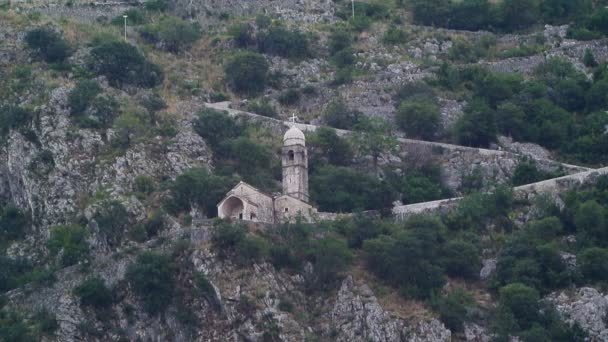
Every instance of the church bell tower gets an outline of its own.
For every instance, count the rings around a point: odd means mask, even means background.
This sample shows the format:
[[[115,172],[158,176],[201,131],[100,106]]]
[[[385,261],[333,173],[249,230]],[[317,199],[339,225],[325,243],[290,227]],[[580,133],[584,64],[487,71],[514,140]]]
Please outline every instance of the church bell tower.
[[[309,202],[308,179],[308,165],[307,150],[305,144],[305,136],[303,132],[294,125],[284,134],[282,153],[282,178],[283,194],[296,198],[307,203]]]

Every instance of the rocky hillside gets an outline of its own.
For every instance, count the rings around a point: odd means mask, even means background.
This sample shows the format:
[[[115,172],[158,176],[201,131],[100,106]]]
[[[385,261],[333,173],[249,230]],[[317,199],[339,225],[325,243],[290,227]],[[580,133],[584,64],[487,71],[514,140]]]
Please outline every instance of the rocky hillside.
[[[76,2],[11,1],[0,5],[0,341],[506,341],[602,341],[606,339],[608,245],[607,159],[608,13],[602,1],[582,1],[576,6],[553,0],[453,1],[354,1],[327,1],[219,0],[122,2]],[[217,221],[216,203],[241,179],[270,194],[281,190],[280,140],[293,114],[307,137],[311,203],[326,214],[313,223],[295,221],[277,225]]]

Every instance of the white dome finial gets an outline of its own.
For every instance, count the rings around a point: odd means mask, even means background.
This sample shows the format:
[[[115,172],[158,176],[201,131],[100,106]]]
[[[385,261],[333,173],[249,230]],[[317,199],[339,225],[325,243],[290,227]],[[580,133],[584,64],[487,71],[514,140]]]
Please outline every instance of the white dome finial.
[[[296,119],[295,112],[290,119],[291,123],[291,128],[285,133],[283,141],[284,141],[284,146],[295,145],[301,145],[305,146],[305,135],[301,130],[296,127]]]

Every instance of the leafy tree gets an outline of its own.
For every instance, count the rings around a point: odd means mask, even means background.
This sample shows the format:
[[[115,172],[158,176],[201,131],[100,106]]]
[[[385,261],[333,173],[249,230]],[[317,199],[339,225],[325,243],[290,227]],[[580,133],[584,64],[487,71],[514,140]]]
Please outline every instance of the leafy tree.
[[[580,265],[581,271],[586,281],[590,282],[595,281],[599,281],[604,282],[608,280],[608,250],[606,249],[596,247],[592,247],[583,251],[580,256]]]
[[[314,173],[314,168],[319,164],[325,164],[327,163],[338,166],[347,166],[351,163],[353,156],[353,151],[348,141],[338,136],[334,129],[325,127],[319,127],[311,136],[307,137],[307,144],[309,152],[309,169],[311,169],[310,173]]]
[[[175,285],[175,273],[176,269],[171,259],[166,255],[160,254],[153,252],[143,252],[137,256],[136,261],[128,266],[125,278],[128,282],[136,295],[143,301],[145,310],[153,314],[163,312],[172,301]]]
[[[521,283],[513,283],[504,287],[499,290],[499,310],[512,315],[515,320],[515,323],[522,329],[526,329],[530,328],[532,324],[538,320],[539,311],[541,307],[539,294],[536,290]]]
[[[478,248],[469,242],[461,240],[453,240],[448,242],[447,242],[442,252],[444,266],[448,275],[455,277],[461,277],[467,279],[475,279],[478,277],[481,266],[480,252]]]
[[[468,104],[464,111],[464,115],[458,120],[455,126],[457,140],[461,145],[486,147],[496,139],[496,125],[494,115],[494,111],[486,104],[480,101],[476,101]]]
[[[90,306],[96,308],[107,308],[112,305],[113,297],[112,290],[107,287],[103,279],[96,277],[92,277],[81,282],[78,286],[74,288],[74,294],[80,298],[80,303],[85,306]]]
[[[114,121],[113,126],[117,134],[116,139],[113,143],[120,145],[126,148],[130,146],[133,139],[143,135],[146,133],[146,123],[142,117],[142,116],[137,113],[125,113],[121,115]]]
[[[328,165],[319,168],[317,172],[311,175],[310,183],[312,200],[317,203],[322,211],[335,212],[350,212],[356,209],[368,210],[377,209],[381,209],[390,207],[395,195],[386,182],[382,182],[375,177],[344,167],[337,167]]]
[[[338,274],[346,269],[350,264],[353,258],[353,254],[348,248],[345,241],[331,236],[328,236],[314,241],[312,248],[314,260],[314,267],[317,283],[319,286],[324,287],[334,282],[337,278]]]
[[[541,0],[504,0],[500,6],[500,10],[502,18],[502,24],[503,28],[510,31],[524,29],[538,22],[540,15],[540,8]]]
[[[170,187],[171,195],[171,200],[166,204],[172,212],[176,212],[190,210],[192,206],[202,206],[205,213],[209,216],[214,216],[217,210],[216,205],[237,181],[231,177],[224,177],[209,174],[208,170],[197,168],[193,168],[178,176]]]
[[[25,41],[30,49],[35,50],[38,55],[48,63],[60,63],[65,61],[70,54],[70,48],[61,35],[49,28],[41,27],[28,31],[25,37]]]
[[[346,104],[343,99],[339,98],[331,102],[330,103],[325,110],[322,115],[325,124],[338,129],[350,129],[357,124],[362,117],[362,113],[355,110],[350,109]]]
[[[264,56],[251,52],[242,52],[237,54],[227,62],[224,68],[225,76],[226,80],[229,82],[235,91],[241,93],[249,95],[254,95],[263,91],[268,80],[269,66]]]
[[[385,120],[378,118],[372,118],[362,117],[354,127],[356,131],[352,136],[352,143],[360,157],[371,156],[372,158],[374,169],[378,171],[378,163],[380,158],[387,153],[393,152],[398,147],[398,140],[394,135],[390,126]]]
[[[405,297],[428,298],[435,291],[442,287],[445,282],[442,267],[434,262],[438,259],[438,243],[445,227],[439,220],[429,217],[422,216],[411,219],[408,224],[410,229],[399,231],[392,236],[382,235],[378,238],[364,241],[363,247],[367,255],[370,270],[390,283],[400,287],[401,292]]]
[[[576,211],[574,218],[574,224],[579,232],[587,234],[592,237],[599,239],[602,241],[606,241],[608,237],[608,233],[606,231],[606,212],[604,207],[595,201],[591,200],[581,204]]]
[[[73,265],[87,258],[89,254],[89,246],[86,240],[87,235],[87,231],[83,228],[79,226],[55,226],[51,228],[51,236],[47,243],[49,250],[53,256],[60,256],[60,264],[65,267],[68,266]]]
[[[161,83],[163,79],[163,74],[161,70],[158,66],[147,61],[143,55],[133,46],[125,42],[115,41],[104,41],[92,48],[91,53],[91,58],[88,64],[91,69],[107,77],[111,86],[133,85],[151,88]]]
[[[517,104],[509,101],[505,101],[499,105],[495,113],[497,129],[503,134],[514,138],[515,139],[520,140],[525,135],[526,129],[526,115],[523,108]]]
[[[401,103],[396,113],[396,119],[397,123],[409,136],[429,140],[435,137],[440,125],[440,109],[434,102],[427,100],[409,100]]]
[[[189,23],[177,17],[171,16],[166,16],[161,18],[161,20],[155,23],[147,25],[141,29],[141,33],[144,38],[162,47],[163,49],[173,53],[178,53],[183,51],[190,47],[194,42],[198,40],[201,36],[200,28],[197,24]]]
[[[417,22],[426,25],[436,25],[443,26],[446,22],[447,15],[449,10],[450,0],[412,0],[412,8],[414,19]]]

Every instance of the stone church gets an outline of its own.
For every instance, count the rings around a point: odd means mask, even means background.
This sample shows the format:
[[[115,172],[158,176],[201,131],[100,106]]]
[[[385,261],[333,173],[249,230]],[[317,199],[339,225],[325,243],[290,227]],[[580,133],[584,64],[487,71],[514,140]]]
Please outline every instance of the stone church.
[[[268,194],[242,181],[229,191],[221,202],[217,205],[219,217],[235,220],[242,220],[266,223],[281,223],[299,216],[310,222],[318,211],[309,204],[308,177],[308,158],[304,133],[293,124],[291,128],[286,132],[283,139],[282,156],[282,194]]]

